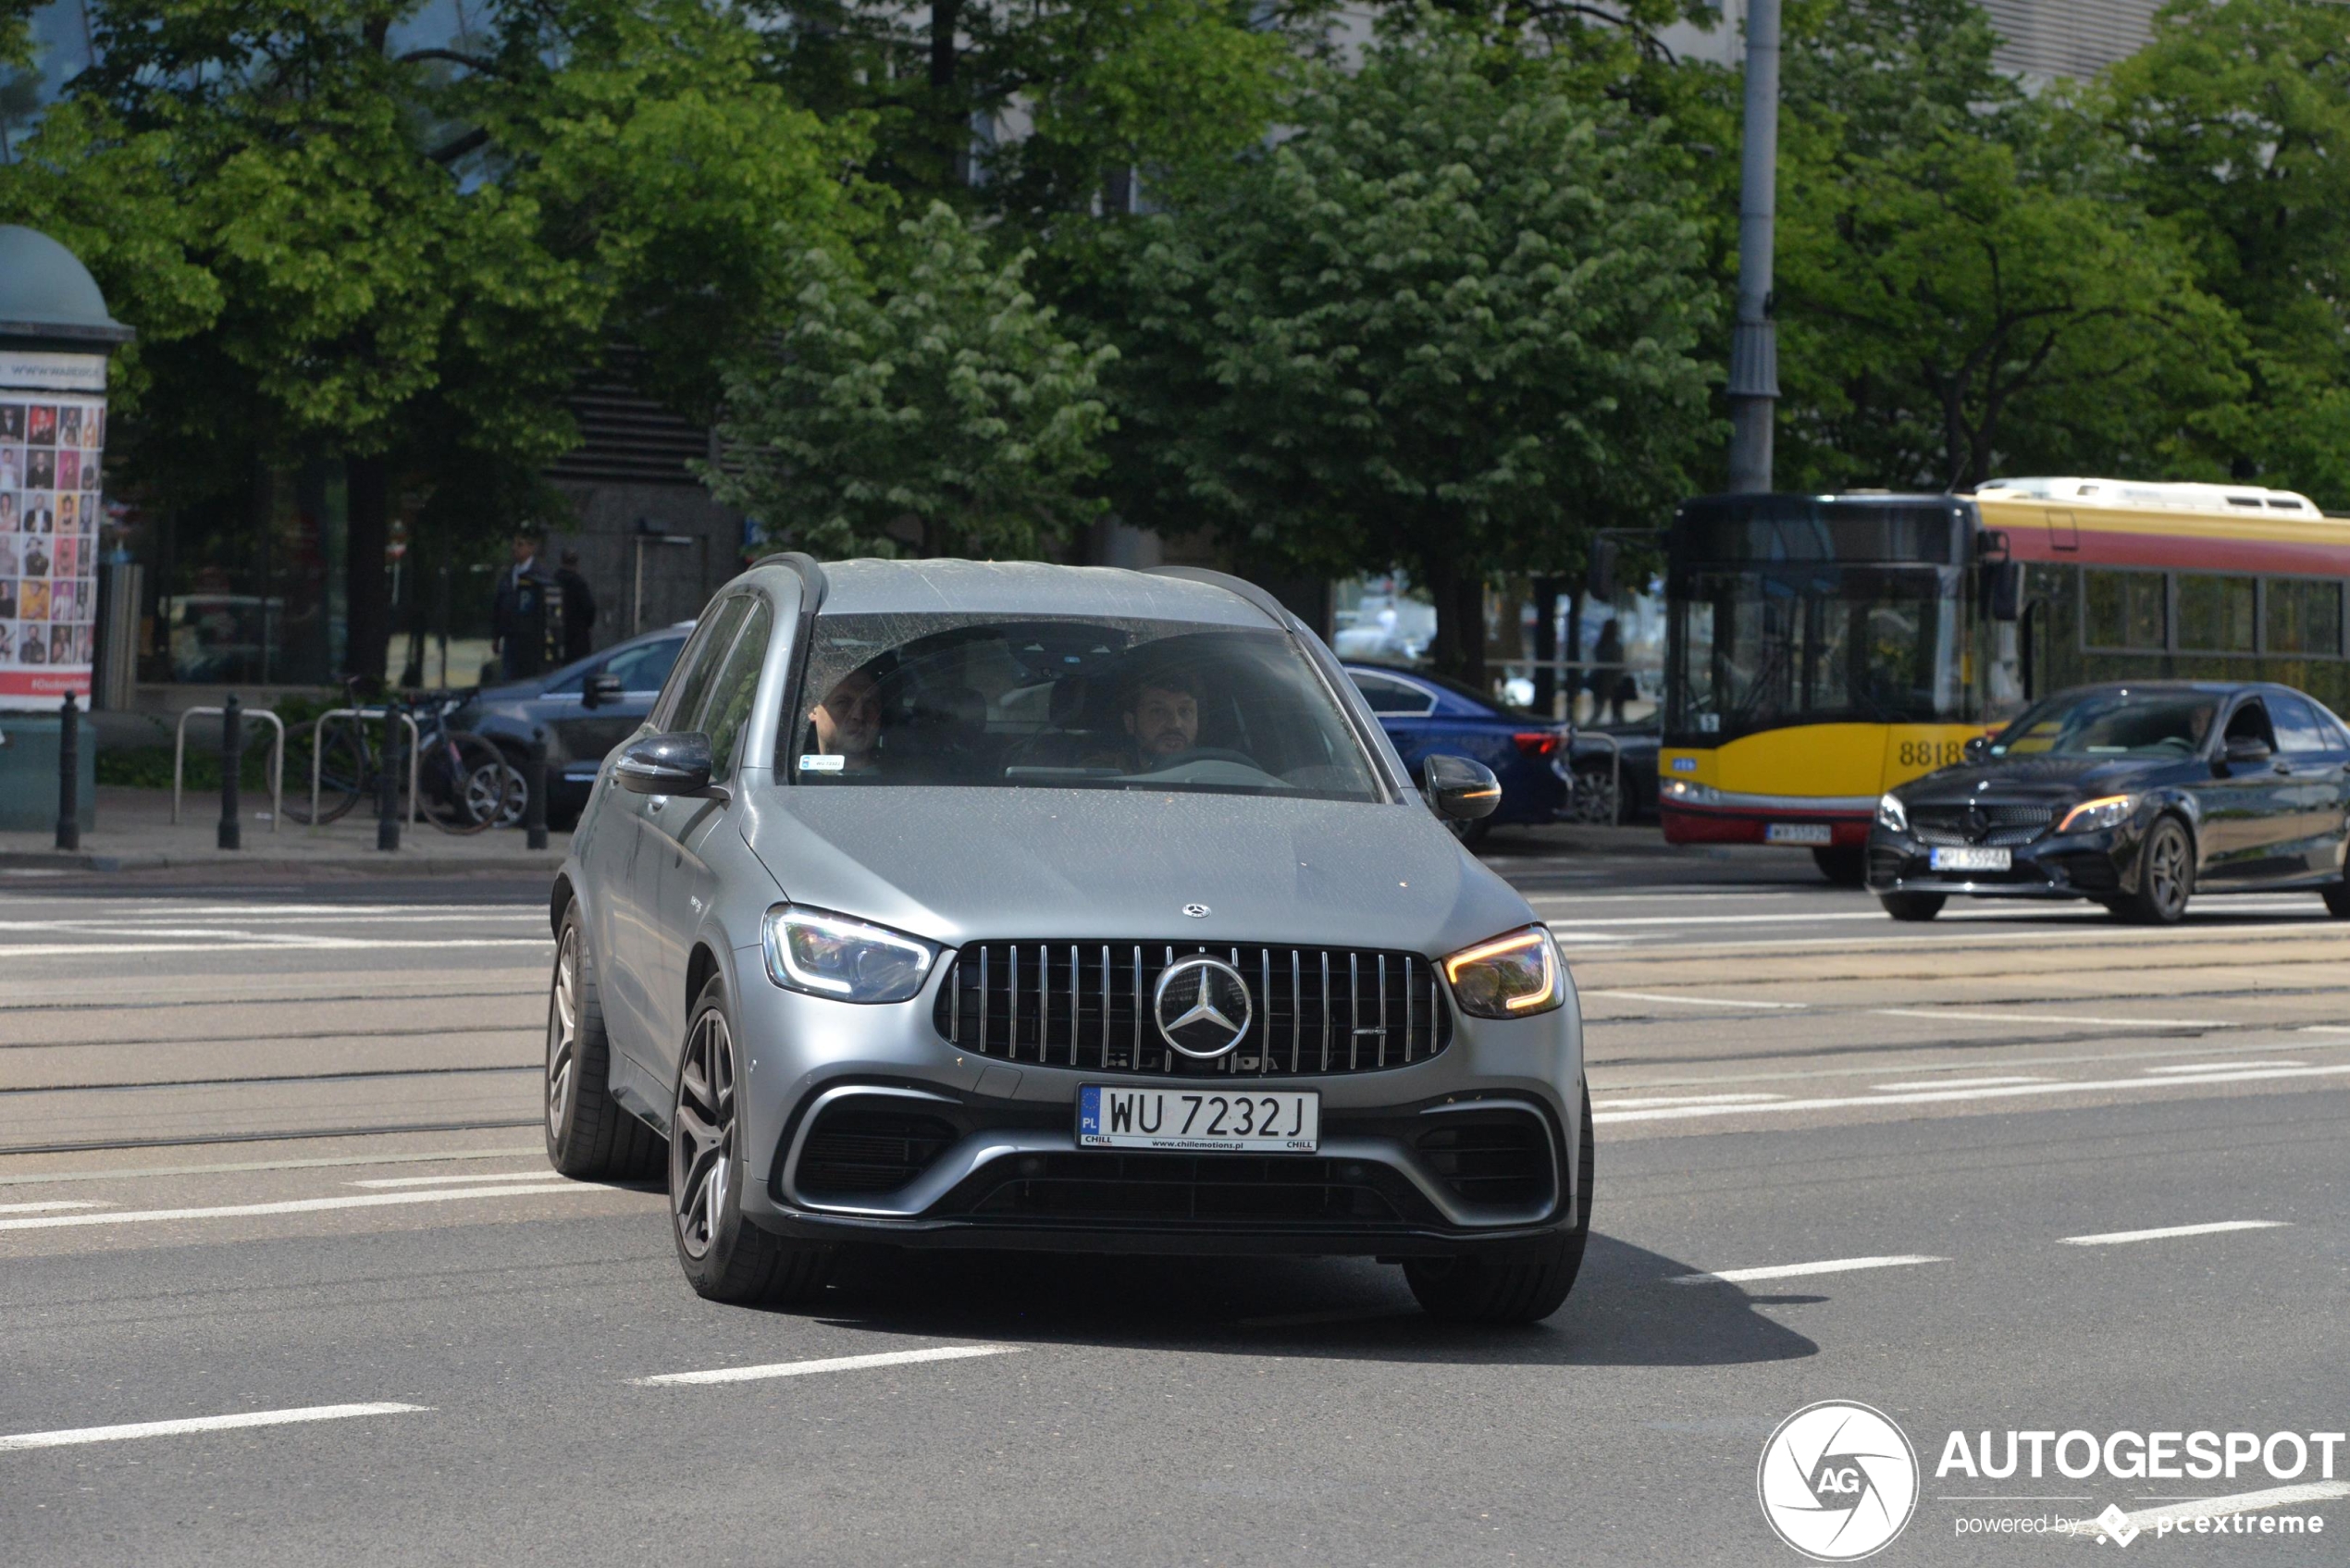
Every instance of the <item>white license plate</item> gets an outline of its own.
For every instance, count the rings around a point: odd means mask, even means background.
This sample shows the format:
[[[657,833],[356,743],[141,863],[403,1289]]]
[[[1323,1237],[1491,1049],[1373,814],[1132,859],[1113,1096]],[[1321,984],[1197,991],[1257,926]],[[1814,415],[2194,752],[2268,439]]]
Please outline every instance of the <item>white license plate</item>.
[[[1205,1153],[1230,1152],[1313,1153],[1318,1149],[1318,1093],[1311,1092],[1249,1090],[1243,1086],[1155,1089],[1087,1085],[1080,1088],[1077,1138],[1082,1147],[1151,1149]]]
[[[2011,869],[2011,850],[2004,847],[1936,847],[1930,850],[1929,863],[1933,870],[1975,870],[2004,871]]]
[[[1769,844],[1808,846],[1827,846],[1833,842],[1833,827],[1825,823],[1772,823],[1765,826],[1765,842]]]

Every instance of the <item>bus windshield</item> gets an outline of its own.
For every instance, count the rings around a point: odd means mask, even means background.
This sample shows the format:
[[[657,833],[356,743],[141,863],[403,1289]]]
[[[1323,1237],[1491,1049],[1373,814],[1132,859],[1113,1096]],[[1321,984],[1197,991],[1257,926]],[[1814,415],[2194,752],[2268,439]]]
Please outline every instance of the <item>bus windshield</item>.
[[[1776,562],[1716,569],[1697,564],[1686,571],[1675,592],[1665,733],[1681,744],[1717,745],[1742,735],[1801,722],[1922,722],[1962,718],[1960,573],[1949,567]]]

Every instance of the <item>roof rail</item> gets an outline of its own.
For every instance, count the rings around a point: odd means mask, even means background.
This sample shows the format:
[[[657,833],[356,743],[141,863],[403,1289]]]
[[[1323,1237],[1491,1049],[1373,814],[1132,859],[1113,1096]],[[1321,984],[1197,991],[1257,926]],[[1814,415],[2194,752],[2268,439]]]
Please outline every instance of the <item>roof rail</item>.
[[[802,551],[772,552],[752,562],[752,569],[773,565],[788,566],[801,577],[806,590],[806,612],[812,613],[822,602],[828,592],[828,581],[821,564],[811,556]]]

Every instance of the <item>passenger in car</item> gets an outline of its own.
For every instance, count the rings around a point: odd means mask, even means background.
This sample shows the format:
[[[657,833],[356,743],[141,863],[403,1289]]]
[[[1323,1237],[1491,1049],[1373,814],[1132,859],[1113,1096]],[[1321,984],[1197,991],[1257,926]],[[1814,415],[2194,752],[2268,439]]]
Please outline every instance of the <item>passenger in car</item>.
[[[841,772],[862,772],[873,766],[882,717],[879,682],[870,668],[860,667],[843,677],[810,713],[817,754],[844,758]]]

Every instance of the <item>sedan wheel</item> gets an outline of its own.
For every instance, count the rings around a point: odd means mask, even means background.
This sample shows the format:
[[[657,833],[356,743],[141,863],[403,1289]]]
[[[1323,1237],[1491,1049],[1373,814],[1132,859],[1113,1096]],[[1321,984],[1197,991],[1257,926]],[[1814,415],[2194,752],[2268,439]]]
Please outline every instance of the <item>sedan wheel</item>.
[[[820,1294],[830,1276],[835,1252],[831,1246],[777,1236],[748,1222],[741,1212],[741,1173],[746,1156],[738,1112],[740,1082],[731,1019],[721,982],[714,980],[703,990],[689,1024],[671,1122],[670,1197],[674,1239],[682,1267],[694,1290],[707,1299],[740,1303],[794,1304],[810,1301]]]
[[[2182,920],[2193,894],[2195,875],[2194,845],[2184,825],[2172,816],[2158,819],[2141,849],[2138,891],[2110,906],[2119,916],[2137,923],[2171,925]]]

